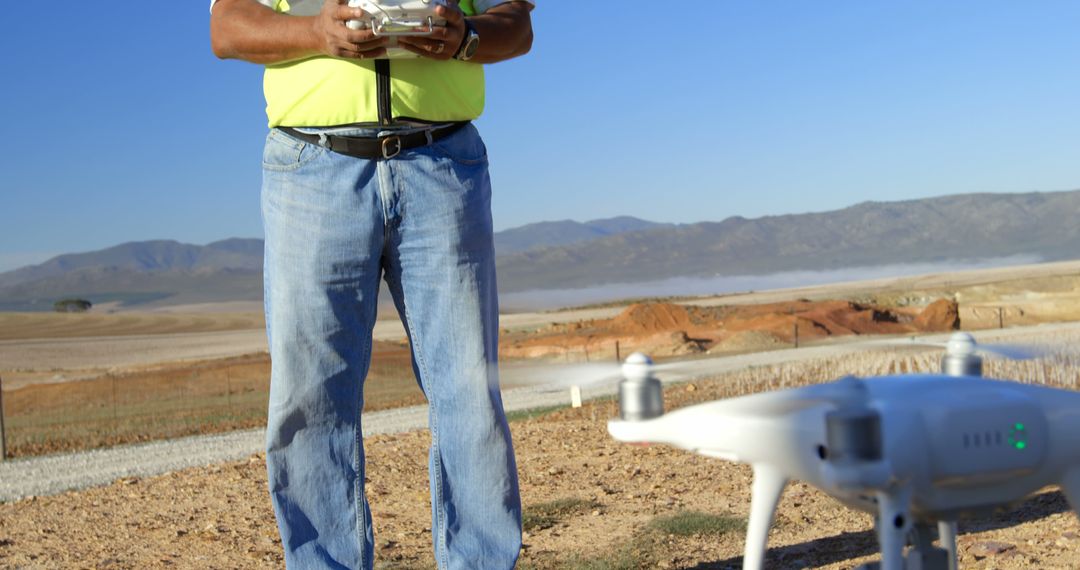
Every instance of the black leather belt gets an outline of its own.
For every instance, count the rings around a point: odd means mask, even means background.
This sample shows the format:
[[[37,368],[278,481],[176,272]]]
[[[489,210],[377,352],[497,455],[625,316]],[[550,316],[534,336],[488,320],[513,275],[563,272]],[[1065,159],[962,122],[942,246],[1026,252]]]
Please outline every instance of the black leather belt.
[[[470,123],[468,121],[454,123],[445,127],[403,135],[393,135],[374,138],[310,134],[302,132],[290,127],[276,127],[281,131],[290,136],[305,142],[322,146],[338,153],[359,158],[372,159],[392,159],[404,150],[425,146],[453,134]]]

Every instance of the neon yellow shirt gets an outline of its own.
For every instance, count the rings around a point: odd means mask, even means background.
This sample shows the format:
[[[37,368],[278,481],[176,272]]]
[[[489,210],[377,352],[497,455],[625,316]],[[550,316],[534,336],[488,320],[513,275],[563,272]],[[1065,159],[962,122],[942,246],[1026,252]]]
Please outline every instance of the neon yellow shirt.
[[[315,127],[379,122],[376,63],[370,60],[358,61],[321,56],[293,62],[265,66],[264,93],[269,126]],[[437,122],[472,120],[480,116],[484,107],[484,73],[482,65],[454,60],[440,61],[423,58],[389,60],[389,105],[391,120],[406,118]],[[288,0],[260,0],[280,12],[290,12]],[[467,15],[475,14],[473,0],[462,0],[460,6]]]

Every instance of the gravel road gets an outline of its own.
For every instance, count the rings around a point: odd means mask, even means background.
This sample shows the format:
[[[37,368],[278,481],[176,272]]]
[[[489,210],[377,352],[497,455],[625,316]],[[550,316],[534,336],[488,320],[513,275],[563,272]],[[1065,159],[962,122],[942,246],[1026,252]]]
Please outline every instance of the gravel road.
[[[48,495],[110,483],[121,478],[146,477],[191,467],[207,465],[240,459],[261,451],[264,446],[264,430],[244,431],[163,441],[76,453],[0,462],[0,502],[9,502],[23,497]],[[805,359],[824,358],[856,350],[865,350],[881,341],[862,339],[851,342],[689,361],[680,367],[678,376],[660,376],[665,382],[684,381],[747,367],[775,364]],[[427,406],[417,406],[365,414],[364,429],[366,435],[397,433],[424,428],[427,424]],[[504,403],[508,412],[569,404],[569,390],[537,387],[504,390]],[[979,341],[1013,340],[1018,342],[1050,337],[1065,331],[1080,332],[1080,323],[1067,323],[978,333]],[[584,389],[583,398],[588,399],[614,394],[615,386],[607,385]],[[925,340],[945,341],[948,335],[919,337]],[[558,366],[552,366],[553,373],[558,373]]]

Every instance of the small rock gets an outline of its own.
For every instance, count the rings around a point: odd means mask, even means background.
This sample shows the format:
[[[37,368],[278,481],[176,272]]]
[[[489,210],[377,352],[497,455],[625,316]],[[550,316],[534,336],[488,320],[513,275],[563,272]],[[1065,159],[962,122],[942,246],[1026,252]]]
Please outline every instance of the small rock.
[[[984,556],[999,555],[1003,553],[1016,548],[1014,544],[992,541],[984,541],[973,544],[970,548],[970,552],[977,556]]]

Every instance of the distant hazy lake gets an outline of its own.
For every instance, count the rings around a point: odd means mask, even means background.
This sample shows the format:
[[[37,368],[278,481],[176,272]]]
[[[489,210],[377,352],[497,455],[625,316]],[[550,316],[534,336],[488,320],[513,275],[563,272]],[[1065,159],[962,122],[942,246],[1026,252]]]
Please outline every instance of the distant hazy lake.
[[[1018,255],[1006,257],[977,260],[965,260],[931,263],[898,264],[819,271],[796,271],[759,275],[696,277],[681,277],[634,283],[611,284],[575,289],[534,290],[500,294],[500,304],[505,310],[528,310],[548,309],[632,298],[676,296],[701,296],[808,286],[896,277],[902,277],[976,269],[991,268],[1038,263],[1042,261],[1041,257],[1030,255]]]

